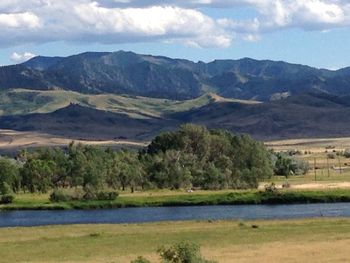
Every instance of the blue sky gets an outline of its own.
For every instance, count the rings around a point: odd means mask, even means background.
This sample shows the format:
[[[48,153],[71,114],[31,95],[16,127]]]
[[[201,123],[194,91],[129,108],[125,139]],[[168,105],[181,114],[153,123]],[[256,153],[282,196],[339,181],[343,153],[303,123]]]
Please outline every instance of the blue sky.
[[[109,51],[126,50],[141,53],[166,56],[194,60],[210,61],[216,59],[235,59],[246,57],[261,59],[281,60],[324,68],[336,69],[350,65],[350,29],[349,25],[350,5],[341,0],[270,0],[262,1],[246,0],[178,1],[103,0],[96,2],[85,0],[68,1],[64,0],[53,2],[49,0],[28,0],[24,6],[22,1],[1,0],[0,5],[0,29],[8,38],[0,40],[0,64],[4,65],[18,63],[35,55],[54,56],[66,56],[87,51]],[[54,16],[67,8],[75,11],[61,13],[62,18]]]

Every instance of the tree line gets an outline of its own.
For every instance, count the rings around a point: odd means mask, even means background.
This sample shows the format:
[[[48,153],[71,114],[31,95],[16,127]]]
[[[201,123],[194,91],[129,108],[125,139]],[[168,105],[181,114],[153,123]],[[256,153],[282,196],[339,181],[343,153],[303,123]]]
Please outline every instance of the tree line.
[[[165,188],[170,189],[190,188],[211,189],[239,189],[256,188],[261,180],[272,176],[275,168],[270,153],[262,143],[254,140],[249,135],[236,135],[224,130],[209,130],[204,127],[190,124],[182,125],[177,131],[166,132],[156,136],[146,149],[135,151],[125,149],[114,151],[110,148],[106,148],[79,144],[72,142],[65,149],[59,148],[41,148],[31,152],[23,150],[19,153],[16,159],[0,158],[0,194],[22,191],[45,193],[53,189],[78,188],[97,190],[106,189],[124,190],[129,189],[133,192],[137,189]]]

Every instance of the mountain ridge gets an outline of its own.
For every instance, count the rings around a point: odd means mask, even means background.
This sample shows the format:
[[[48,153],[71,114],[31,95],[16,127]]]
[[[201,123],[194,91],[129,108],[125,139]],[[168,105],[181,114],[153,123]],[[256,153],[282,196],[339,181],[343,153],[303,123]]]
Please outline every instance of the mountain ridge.
[[[206,63],[201,61],[195,62],[184,59],[174,59],[163,56],[142,55],[131,52],[120,51],[116,52],[88,52],[66,57],[45,57],[39,56],[21,64],[3,67],[0,68],[0,90],[19,88],[41,90],[51,90],[56,89],[69,90],[89,94],[102,94],[107,93],[170,99],[175,100],[184,100],[196,98],[207,92],[213,92],[223,97],[248,100],[252,99],[266,101],[284,94],[296,95],[307,90],[319,90],[337,95],[345,95],[350,94],[350,68],[345,68],[334,71],[325,69],[319,69],[305,65],[269,60],[257,60],[249,58],[244,58],[236,60],[222,59]]]
[[[222,128],[238,133],[247,133],[258,139],[266,140],[288,138],[340,136],[349,136],[350,110],[350,68],[345,68],[334,71],[278,61],[245,58],[238,60],[215,60],[209,63],[170,58],[162,56],[142,55],[131,52],[88,52],[67,57],[36,57],[24,63],[12,66],[0,67],[0,129],[10,129],[24,131],[36,131],[73,138],[104,139],[122,138],[127,139],[148,140],[161,131],[176,129],[179,125],[189,122],[205,125],[209,128]]]

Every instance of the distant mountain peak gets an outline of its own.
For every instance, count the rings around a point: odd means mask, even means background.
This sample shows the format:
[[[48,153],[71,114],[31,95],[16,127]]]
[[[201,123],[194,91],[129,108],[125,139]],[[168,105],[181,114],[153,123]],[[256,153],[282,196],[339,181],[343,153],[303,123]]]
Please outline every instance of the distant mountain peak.
[[[336,94],[350,94],[350,69],[342,69],[337,71],[321,70],[312,67],[279,61],[265,60],[257,60],[250,58],[244,58],[236,60],[225,59],[217,60],[208,63],[191,61],[184,59],[174,59],[162,56],[143,55],[121,50],[114,52],[87,52],[67,57],[50,57],[38,56],[18,66],[0,67],[0,89],[12,89],[16,88],[33,89],[60,89],[92,94],[103,93],[123,94],[179,100],[191,99],[196,98],[210,91],[222,97],[248,100],[252,99],[267,101],[272,97],[278,97],[278,94],[287,94],[294,95],[311,89],[315,89]]]
[[[29,68],[37,70],[42,71],[46,70],[55,65],[64,59],[63,57],[51,57],[41,56],[37,56],[21,64]]]

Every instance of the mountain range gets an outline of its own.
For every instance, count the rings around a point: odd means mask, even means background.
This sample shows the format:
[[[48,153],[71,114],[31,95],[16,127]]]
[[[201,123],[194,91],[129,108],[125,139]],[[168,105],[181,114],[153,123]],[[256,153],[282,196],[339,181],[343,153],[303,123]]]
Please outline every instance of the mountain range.
[[[210,128],[222,128],[241,133],[248,133],[257,138],[266,139],[339,136],[350,136],[350,67],[334,71],[278,61],[245,59],[235,60],[218,60],[208,63],[169,58],[160,56],[141,55],[130,52],[119,51],[112,53],[102,53],[90,52],[68,57],[36,57],[22,64],[0,67],[0,129],[9,129],[41,132],[75,138],[124,139],[148,140],[160,131],[172,129],[183,123],[190,122],[206,125]]]
[[[350,67],[335,71],[313,68],[307,66],[267,60],[260,61],[247,58],[236,60],[216,60],[210,63],[196,62],[180,59],[175,59],[159,56],[141,55],[130,52],[119,51],[112,53],[98,53],[90,52],[67,57],[36,57],[22,64],[2,67],[0,69],[0,90],[18,88],[42,90],[64,89],[89,94],[96,94],[107,93],[132,95],[179,100],[192,99],[202,95],[207,92],[213,92],[224,97],[250,100],[251,99],[267,101],[285,96],[298,94],[310,90],[318,90],[338,95],[350,95]]]

